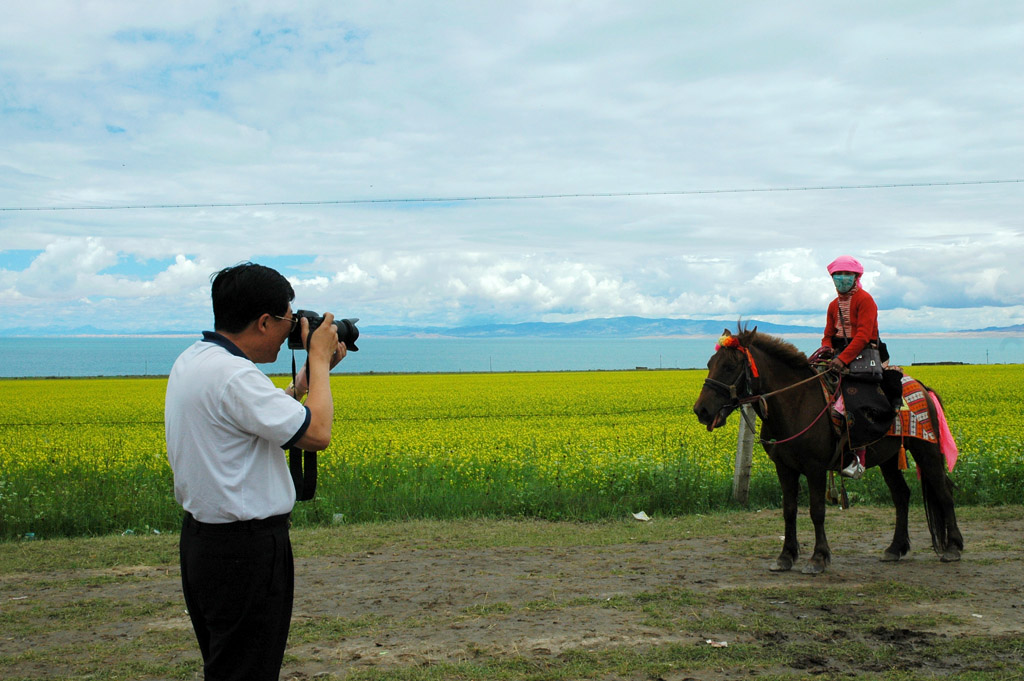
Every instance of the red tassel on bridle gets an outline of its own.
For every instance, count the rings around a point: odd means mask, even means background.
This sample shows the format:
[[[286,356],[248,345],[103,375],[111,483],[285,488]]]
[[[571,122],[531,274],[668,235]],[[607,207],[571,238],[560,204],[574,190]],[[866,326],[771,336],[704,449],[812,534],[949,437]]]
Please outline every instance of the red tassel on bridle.
[[[744,353],[748,360],[752,376],[757,379],[759,375],[757,365],[748,348],[740,344],[739,340],[736,336],[728,335],[724,335],[720,337],[716,346],[716,351],[724,347],[734,348]]]

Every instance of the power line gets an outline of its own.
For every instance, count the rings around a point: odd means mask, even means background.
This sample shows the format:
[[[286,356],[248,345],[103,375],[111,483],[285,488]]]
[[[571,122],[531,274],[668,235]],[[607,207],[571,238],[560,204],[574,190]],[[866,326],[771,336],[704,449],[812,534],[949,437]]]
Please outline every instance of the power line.
[[[1024,178],[965,181],[870,184],[750,188],[680,190],[636,192],[570,193],[433,197],[344,199],[328,200],[243,202],[103,205],[55,206],[26,206],[0,207],[0,212],[149,210],[201,208],[289,207],[374,204],[453,203],[503,201],[526,201],[580,198],[614,198],[788,192],[839,191],[881,189],[967,186],[1023,183]]]

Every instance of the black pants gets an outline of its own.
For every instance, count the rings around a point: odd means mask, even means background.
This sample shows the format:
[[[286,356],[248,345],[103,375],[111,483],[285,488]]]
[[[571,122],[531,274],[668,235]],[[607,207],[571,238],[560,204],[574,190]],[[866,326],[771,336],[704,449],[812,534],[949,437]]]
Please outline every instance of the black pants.
[[[205,681],[276,681],[279,677],[289,629],[294,591],[294,567],[289,535],[289,517],[285,516],[220,525],[200,523],[187,514],[184,521],[180,541],[181,572],[184,597],[204,662]]]

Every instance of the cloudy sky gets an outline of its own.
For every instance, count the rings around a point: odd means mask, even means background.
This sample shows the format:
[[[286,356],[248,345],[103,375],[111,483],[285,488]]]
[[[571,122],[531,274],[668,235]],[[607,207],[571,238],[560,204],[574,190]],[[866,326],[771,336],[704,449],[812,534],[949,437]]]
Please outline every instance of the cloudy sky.
[[[625,315],[821,324],[832,290],[824,266],[843,252],[860,257],[885,331],[938,331],[1024,323],[1024,8],[1021,2],[603,2],[217,2],[39,2],[5,5],[0,41],[0,332],[85,323],[121,332],[210,328],[209,275],[246,259],[273,265],[293,280],[298,306],[362,318],[361,325],[454,325],[495,321],[561,321]]]

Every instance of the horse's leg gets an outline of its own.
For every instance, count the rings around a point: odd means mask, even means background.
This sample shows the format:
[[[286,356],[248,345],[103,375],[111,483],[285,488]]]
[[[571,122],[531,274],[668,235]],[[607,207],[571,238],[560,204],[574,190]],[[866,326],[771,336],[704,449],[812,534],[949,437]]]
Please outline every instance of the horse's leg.
[[[880,452],[882,456],[886,457],[879,465],[886,483],[890,491],[896,514],[896,519],[892,543],[885,550],[880,560],[888,562],[899,561],[910,549],[908,525],[908,513],[910,490],[898,465],[898,457],[889,455],[888,449],[896,446],[887,440],[878,448],[885,450]]]
[[[815,533],[815,544],[813,553],[807,564],[801,571],[805,574],[817,574],[825,571],[825,567],[831,563],[831,553],[824,527],[826,511],[825,498],[826,481],[827,473],[824,469],[807,473],[810,514]]]
[[[946,517],[947,529],[947,544],[946,549],[940,559],[943,562],[955,562],[960,560],[964,542],[963,537],[959,529],[955,514],[955,509],[952,498],[952,482],[947,478],[945,488],[948,494],[949,499],[948,510]]]
[[[942,488],[945,492],[948,503],[946,515],[947,531],[947,535],[948,541],[946,551],[941,558],[944,562],[951,562],[960,560],[960,553],[963,549],[964,545],[964,540],[957,523],[953,495],[953,483],[946,474],[945,479],[945,483]]]
[[[770,568],[771,571],[787,571],[791,569],[799,554],[799,547],[796,530],[798,507],[799,473],[795,470],[776,462],[776,468],[777,474],[783,494],[783,515],[785,527],[785,533],[782,550],[775,562]]]

